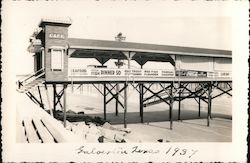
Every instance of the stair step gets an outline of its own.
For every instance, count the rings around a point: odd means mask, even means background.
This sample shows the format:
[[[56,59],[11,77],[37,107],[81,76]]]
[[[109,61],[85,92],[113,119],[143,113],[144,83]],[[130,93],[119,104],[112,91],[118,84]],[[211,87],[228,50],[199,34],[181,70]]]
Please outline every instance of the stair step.
[[[44,78],[40,79],[37,79],[23,84],[25,85],[21,86],[21,88],[18,88],[17,91],[21,93],[24,93],[28,91],[36,86],[38,86],[44,83],[45,82]]]

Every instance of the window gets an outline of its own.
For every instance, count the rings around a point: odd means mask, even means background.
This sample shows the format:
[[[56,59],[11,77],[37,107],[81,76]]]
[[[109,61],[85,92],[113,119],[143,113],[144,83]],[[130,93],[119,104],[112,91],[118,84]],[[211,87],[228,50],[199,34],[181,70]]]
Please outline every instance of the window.
[[[62,71],[63,69],[63,49],[51,49],[51,70],[54,71]]]

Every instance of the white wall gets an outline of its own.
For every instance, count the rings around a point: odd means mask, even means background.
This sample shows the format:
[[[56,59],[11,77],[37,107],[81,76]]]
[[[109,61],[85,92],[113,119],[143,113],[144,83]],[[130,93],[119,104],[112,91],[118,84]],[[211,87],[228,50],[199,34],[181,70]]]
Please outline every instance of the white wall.
[[[232,59],[230,58],[218,58],[208,57],[190,56],[176,56],[176,68],[179,69],[187,70],[204,71],[232,71]]]
[[[204,57],[188,56],[175,56],[177,57],[176,60],[177,60],[176,64],[177,70],[179,66],[180,69],[190,70],[205,71],[213,71],[213,58],[209,57]]]
[[[232,59],[230,58],[214,58],[214,70],[217,71],[232,71]]]

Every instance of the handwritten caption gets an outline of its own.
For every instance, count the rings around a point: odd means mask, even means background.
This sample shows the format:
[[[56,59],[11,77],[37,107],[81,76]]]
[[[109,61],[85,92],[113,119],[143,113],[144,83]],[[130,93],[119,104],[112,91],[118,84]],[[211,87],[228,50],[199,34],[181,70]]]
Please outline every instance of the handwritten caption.
[[[118,154],[122,155],[137,154],[161,154],[172,157],[178,157],[183,156],[189,158],[193,157],[194,155],[198,153],[198,150],[192,149],[188,149],[176,147],[172,147],[172,146],[162,149],[148,148],[143,148],[138,146],[128,147],[129,148],[118,147],[106,149],[99,149],[95,147],[87,148],[89,147],[84,146],[80,146],[80,147],[76,149],[77,153],[77,154],[94,155],[103,155]]]

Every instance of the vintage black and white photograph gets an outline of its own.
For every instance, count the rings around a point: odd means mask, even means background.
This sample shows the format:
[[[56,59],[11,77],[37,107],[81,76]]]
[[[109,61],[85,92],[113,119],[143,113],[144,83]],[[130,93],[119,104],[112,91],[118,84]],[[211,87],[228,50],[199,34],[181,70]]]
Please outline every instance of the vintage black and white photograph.
[[[173,143],[204,143],[233,144],[235,136],[233,130],[235,121],[241,119],[233,117],[239,113],[234,109],[247,109],[243,107],[234,108],[233,101],[236,95],[234,89],[234,72],[233,23],[233,18],[229,10],[230,5],[225,3],[204,6],[204,12],[199,15],[190,14],[190,6],[182,5],[178,10],[174,9],[175,3],[169,3],[161,5],[147,1],[143,2],[144,6],[140,8],[142,2],[130,1],[119,2],[113,1],[108,2],[94,1],[89,3],[82,1],[11,1],[4,4],[5,13],[7,17],[3,23],[6,27],[4,34],[7,48],[14,61],[12,65],[14,93],[12,97],[15,98],[12,122],[14,131],[14,143],[29,148],[30,145],[43,145],[57,146],[57,144],[78,144],[78,154],[86,154],[114,153],[118,154],[135,153],[153,154],[162,152],[154,149],[142,149],[138,146],[131,147],[131,151],[122,148],[106,151],[95,148],[88,149],[88,145],[98,144],[106,146],[106,150],[113,146],[137,143],[150,146],[150,144],[169,145]],[[199,150],[174,147],[166,147],[163,151],[178,160],[178,157],[198,158]],[[202,10],[197,6],[193,8],[195,13]],[[245,54],[234,54],[239,58]],[[216,12],[210,13],[212,7]],[[180,9],[186,9],[180,14]],[[33,149],[39,152],[39,148]]]

